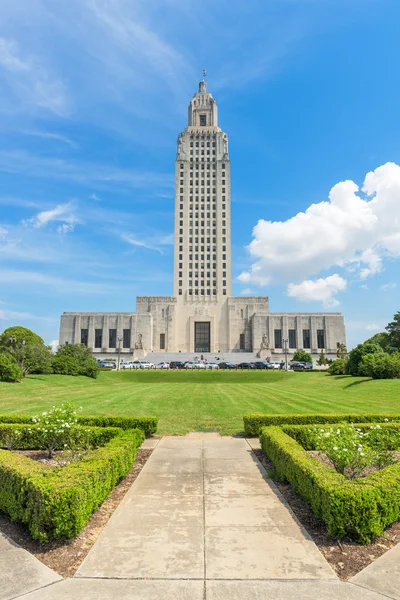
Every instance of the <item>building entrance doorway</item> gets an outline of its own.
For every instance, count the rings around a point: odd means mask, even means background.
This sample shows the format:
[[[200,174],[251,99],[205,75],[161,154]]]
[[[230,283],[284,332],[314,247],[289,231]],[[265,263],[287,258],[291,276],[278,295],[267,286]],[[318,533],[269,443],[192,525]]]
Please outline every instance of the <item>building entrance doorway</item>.
[[[210,322],[195,322],[195,346],[194,351],[197,353],[206,353],[210,352]]]

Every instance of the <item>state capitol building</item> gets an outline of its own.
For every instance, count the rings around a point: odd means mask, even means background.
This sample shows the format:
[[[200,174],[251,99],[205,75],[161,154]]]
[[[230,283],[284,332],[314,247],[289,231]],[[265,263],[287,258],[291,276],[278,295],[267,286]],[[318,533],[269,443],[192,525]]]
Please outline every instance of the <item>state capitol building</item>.
[[[199,84],[198,92],[191,99],[188,111],[188,126],[179,134],[175,170],[174,281],[174,296],[154,297],[140,296],[136,298],[136,312],[112,313],[64,312],[61,318],[60,343],[84,343],[100,356],[115,356],[118,348],[124,357],[143,357],[151,353],[223,353],[242,352],[257,353],[264,358],[281,359],[285,339],[290,356],[297,349],[304,349],[317,356],[323,350],[328,357],[335,357],[338,345],[345,342],[344,318],[340,313],[270,313],[268,297],[252,296],[233,297],[231,289],[231,244],[230,165],[227,134],[218,127],[218,108],[203,79]]]

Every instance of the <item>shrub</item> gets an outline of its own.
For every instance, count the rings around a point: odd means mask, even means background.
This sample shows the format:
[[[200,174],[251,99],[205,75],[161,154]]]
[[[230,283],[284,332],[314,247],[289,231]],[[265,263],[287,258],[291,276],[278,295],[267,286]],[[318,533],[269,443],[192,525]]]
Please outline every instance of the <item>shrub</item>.
[[[346,374],[347,360],[343,358],[334,361],[330,366],[327,372],[331,375],[342,375]]]
[[[22,379],[22,370],[17,364],[14,358],[9,355],[4,353],[0,353],[0,381],[10,382],[14,382]]]
[[[348,479],[353,479],[360,476],[366,467],[373,464],[375,456],[368,444],[368,433],[364,434],[362,430],[349,423],[340,423],[338,426],[330,427],[321,426],[315,427],[308,431],[310,437],[309,444],[311,442],[315,449],[324,452],[334,466],[336,470]]]
[[[58,374],[75,376],[82,375],[97,379],[98,367],[96,359],[92,355],[90,349],[83,344],[65,344],[67,345],[60,346],[52,361],[52,368],[54,373]]]
[[[377,342],[365,342],[364,344],[360,344],[350,351],[347,364],[347,373],[354,376],[359,376],[362,374],[359,369],[363,356],[370,354],[385,354],[382,348]]]
[[[92,514],[107,497],[112,489],[129,471],[135,459],[137,450],[144,438],[143,432],[139,430],[128,430],[113,438],[103,447],[90,453],[78,463],[73,463],[61,469],[48,467],[22,456],[0,449],[0,510],[9,514],[12,520],[27,524],[33,538],[43,542],[55,539],[70,539],[78,534],[85,525]]]
[[[10,450],[16,449],[27,450],[38,450],[46,448],[47,440],[46,434],[39,426],[32,424],[28,424],[0,423],[0,447],[6,448]],[[75,448],[80,447],[86,449],[88,446],[92,448],[102,446],[121,433],[122,429],[115,427],[91,427],[81,426],[79,427],[72,427],[69,432],[68,441],[68,445]],[[58,443],[54,445],[54,450],[63,450],[65,441],[61,438]]]
[[[320,366],[325,366],[327,363],[327,359],[322,349],[318,360],[317,363]]]
[[[130,429],[141,429],[144,433],[146,437],[148,437],[157,432],[158,418],[154,416],[147,417],[123,416],[112,417],[111,416],[99,416],[78,416],[78,424],[94,427],[117,427],[125,430]],[[23,424],[32,424],[32,417],[28,415],[0,415],[0,423]]]
[[[362,423],[378,423],[387,421],[390,422],[400,422],[400,414],[344,414],[340,413],[316,414],[291,414],[293,415],[281,414],[274,415],[268,414],[255,413],[243,415],[245,434],[249,437],[258,436],[261,432],[261,428],[265,426],[292,424],[316,424],[345,422]],[[2,418],[0,415],[0,422]]]
[[[308,353],[304,350],[298,350],[294,353],[293,357],[293,361],[300,362],[307,362],[313,364],[312,357],[310,353]]]
[[[268,455],[280,479],[288,481],[293,487],[311,506],[315,514],[327,524],[329,533],[339,539],[347,535],[357,542],[368,543],[383,533],[384,529],[400,517],[400,462],[370,475],[360,480],[348,481],[339,473],[312,457],[291,437],[287,433],[285,427],[263,427],[260,439],[263,451]]]
[[[371,377],[374,379],[391,379],[400,378],[400,353],[394,353],[392,354],[368,354],[363,356],[359,366],[359,373],[363,375]]]

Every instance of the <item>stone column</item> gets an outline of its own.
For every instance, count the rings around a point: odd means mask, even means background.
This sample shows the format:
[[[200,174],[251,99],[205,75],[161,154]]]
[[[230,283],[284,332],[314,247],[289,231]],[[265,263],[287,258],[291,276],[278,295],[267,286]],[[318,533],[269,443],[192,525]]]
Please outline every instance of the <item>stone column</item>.
[[[103,347],[107,353],[109,349],[109,318],[107,314],[105,317],[104,315],[103,326],[102,345],[102,349]]]
[[[95,343],[95,336],[94,319],[94,315],[90,315],[88,319],[88,347],[92,349],[94,349]]]
[[[282,348],[284,348],[284,345],[283,340],[286,339],[288,340],[288,319],[287,315],[284,315],[282,318]],[[289,344],[288,342],[288,346],[289,348]]]
[[[79,315],[77,315],[76,317],[75,315],[74,332],[73,343],[80,343],[80,338],[81,320]]]
[[[270,349],[274,349],[275,351],[275,343],[274,336],[273,319],[270,315],[267,319],[268,319],[267,327],[268,331],[268,340]]]
[[[311,352],[317,352],[317,338],[316,321],[316,317],[312,316],[310,318],[310,327],[311,347]]]

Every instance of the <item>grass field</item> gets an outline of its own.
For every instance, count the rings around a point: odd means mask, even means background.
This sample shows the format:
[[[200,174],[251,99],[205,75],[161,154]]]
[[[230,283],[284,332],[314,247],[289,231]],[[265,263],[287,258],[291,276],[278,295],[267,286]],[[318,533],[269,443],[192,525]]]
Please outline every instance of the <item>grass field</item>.
[[[217,430],[224,434],[234,434],[243,431],[242,415],[247,412],[286,413],[353,412],[400,412],[400,380],[373,380],[340,376],[332,377],[323,373],[249,372],[146,372],[122,371],[118,372],[101,372],[97,380],[81,377],[71,377],[55,375],[31,376],[20,384],[0,383],[0,413],[31,414],[44,410],[58,403],[70,401],[83,408],[82,414],[135,415],[155,415],[159,417],[159,434],[183,434],[195,430]]]

